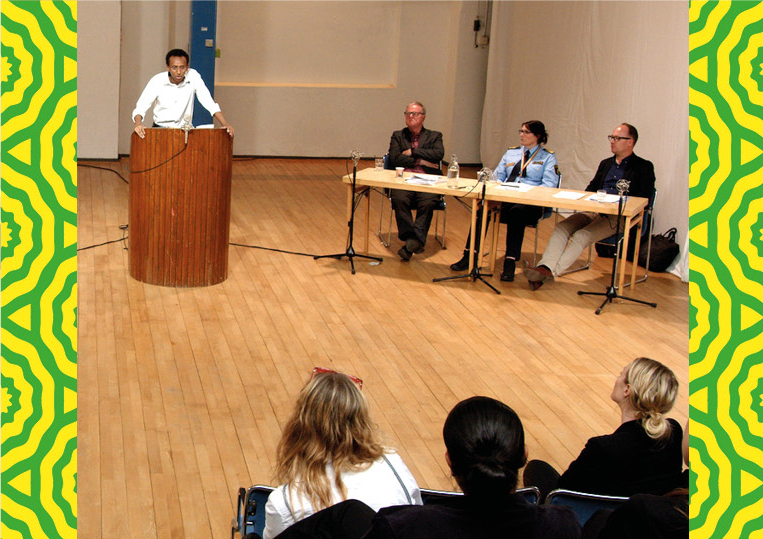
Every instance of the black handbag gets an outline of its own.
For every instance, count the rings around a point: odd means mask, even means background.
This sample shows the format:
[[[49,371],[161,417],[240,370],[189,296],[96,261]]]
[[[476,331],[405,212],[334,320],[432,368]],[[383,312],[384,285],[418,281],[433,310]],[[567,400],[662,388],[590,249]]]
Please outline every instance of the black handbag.
[[[680,251],[679,246],[675,241],[675,236],[677,232],[677,228],[672,228],[662,234],[656,234],[651,236],[651,250],[648,270],[655,272],[664,272],[672,263]],[[638,264],[643,267],[646,267],[647,249],[647,245],[644,241],[640,247]]]

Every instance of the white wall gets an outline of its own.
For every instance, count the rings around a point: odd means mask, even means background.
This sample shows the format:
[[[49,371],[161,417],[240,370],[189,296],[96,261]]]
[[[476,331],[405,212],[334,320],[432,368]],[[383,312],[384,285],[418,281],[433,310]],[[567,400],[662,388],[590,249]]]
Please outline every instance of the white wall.
[[[77,52],[78,74],[78,127],[77,142],[79,158],[99,158],[116,159],[118,155],[118,131],[115,127],[119,124],[120,36],[121,10],[119,2],[99,1],[78,3],[78,45]]]
[[[448,77],[452,82],[447,89],[446,110],[450,111],[450,119],[444,124],[449,135],[444,142],[446,150],[445,160],[449,161],[454,152],[461,163],[481,163],[479,143],[481,132],[482,116],[486,85],[488,55],[489,47],[475,46],[475,35],[472,29],[475,18],[479,15],[484,29],[485,21],[486,2],[471,2],[450,3],[454,12],[451,17],[452,33],[457,33],[457,39],[450,40],[453,71]],[[479,35],[485,33],[481,29]]]
[[[438,1],[283,2],[275,1],[255,2],[219,1],[218,7],[217,47],[221,49],[221,58],[217,60],[215,96],[229,122],[235,126],[234,155],[346,156],[355,148],[367,155],[381,155],[387,151],[391,132],[404,126],[402,112],[409,101],[420,100],[428,107],[427,127],[443,131],[447,152],[455,151],[461,162],[479,162],[479,133],[487,51],[473,48],[472,22],[478,3]],[[132,127],[130,116],[136,100],[149,78],[164,68],[164,54],[172,47],[188,48],[190,21],[190,2],[148,2],[122,1],[121,95],[119,103],[119,153],[128,154]],[[87,26],[79,25],[81,34],[91,31]]]
[[[190,19],[191,5],[190,1],[157,2],[145,1],[121,1],[121,35],[122,41],[120,55],[121,76],[119,100],[119,124],[110,127],[118,130],[120,154],[130,154],[130,138],[133,128],[131,113],[140,94],[151,77],[162,70],[166,70],[165,53],[172,48],[181,48],[188,51],[190,42]],[[78,27],[78,36],[92,31],[91,27],[85,27],[80,23]],[[147,122],[150,122],[151,114],[149,110]],[[86,5],[90,2],[82,2],[80,6]]]
[[[677,241],[682,246],[688,233],[689,128],[688,123],[688,6],[683,2],[614,1],[588,2],[495,2],[484,117],[482,125],[482,154],[485,163],[494,166],[507,147],[519,143],[516,131],[523,120],[538,119],[545,123],[549,134],[548,148],[555,150],[566,188],[584,189],[592,178],[600,161],[612,155],[606,137],[621,121],[634,124],[640,133],[635,153],[654,162],[658,193],[655,209],[655,231],[663,232],[672,227],[678,228]]]
[[[262,155],[346,156],[355,148],[367,155],[383,155],[387,150],[391,132],[404,126],[402,112],[409,101],[420,100],[428,110],[426,126],[443,132],[446,148],[452,141],[454,100],[447,97],[454,93],[459,33],[471,29],[458,26],[462,2],[385,2],[257,2],[254,8],[247,3],[225,2],[219,4],[218,33],[222,57],[218,62],[216,96],[227,118],[237,128],[233,153]],[[459,143],[460,160],[468,162],[479,160],[478,137],[472,137],[467,144]],[[460,103],[459,108],[473,107],[468,132],[479,126],[482,94],[472,92],[471,104]],[[233,51],[253,51],[250,61]],[[247,11],[258,19],[255,28],[246,15]],[[255,66],[251,71],[240,66]],[[233,62],[233,70],[226,63]]]

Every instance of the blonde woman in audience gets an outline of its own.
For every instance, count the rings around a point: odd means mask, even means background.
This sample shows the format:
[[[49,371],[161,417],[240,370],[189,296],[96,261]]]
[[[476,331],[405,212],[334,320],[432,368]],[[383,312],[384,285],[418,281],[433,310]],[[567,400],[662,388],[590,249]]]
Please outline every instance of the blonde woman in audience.
[[[561,476],[548,463],[537,460],[529,462],[523,474],[524,486],[538,486],[543,497],[555,487],[597,494],[628,496],[638,493],[664,494],[682,484],[682,430],[679,423],[665,415],[672,409],[678,394],[678,382],[673,372],[659,361],[641,357],[625,366],[615,382],[610,398],[621,408],[621,423],[614,433],[589,439],[581,453]]]
[[[375,510],[391,505],[422,504],[420,492],[415,479],[397,454],[384,446],[370,420],[368,404],[361,390],[362,380],[324,369],[315,369],[312,378],[299,394],[295,408],[284,429],[277,448],[276,479],[280,485],[271,494],[266,505],[266,522],[263,539],[271,539],[296,522],[320,510],[347,499],[358,499]]]

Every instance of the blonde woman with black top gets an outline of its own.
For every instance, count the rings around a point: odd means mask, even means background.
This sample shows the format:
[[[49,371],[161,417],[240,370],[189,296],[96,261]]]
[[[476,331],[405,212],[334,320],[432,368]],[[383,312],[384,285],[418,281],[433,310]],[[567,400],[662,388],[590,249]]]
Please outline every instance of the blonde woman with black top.
[[[678,382],[673,372],[659,361],[641,357],[625,366],[615,382],[610,398],[621,408],[621,424],[612,434],[590,438],[582,451],[561,476],[547,463],[538,460],[528,463],[523,476],[525,486],[537,486],[544,497],[551,489],[560,488],[596,494],[628,496],[638,493],[664,494],[682,484],[682,430],[679,423],[665,415],[672,409],[678,394]]]

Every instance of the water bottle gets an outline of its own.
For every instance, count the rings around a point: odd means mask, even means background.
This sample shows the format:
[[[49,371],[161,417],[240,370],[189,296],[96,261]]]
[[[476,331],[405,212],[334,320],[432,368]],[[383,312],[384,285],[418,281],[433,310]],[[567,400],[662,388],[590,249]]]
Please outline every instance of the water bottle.
[[[458,188],[459,184],[459,176],[460,168],[457,161],[455,154],[452,154],[451,160],[447,172],[447,188]]]

